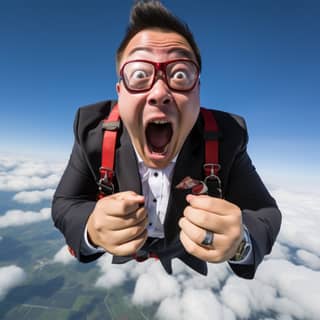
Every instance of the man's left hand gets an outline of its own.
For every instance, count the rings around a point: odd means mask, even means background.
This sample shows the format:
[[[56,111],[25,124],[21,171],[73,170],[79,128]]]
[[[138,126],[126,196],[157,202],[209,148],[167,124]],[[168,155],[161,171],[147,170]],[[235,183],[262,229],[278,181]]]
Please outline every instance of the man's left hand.
[[[188,195],[186,198],[189,204],[184,211],[184,216],[179,221],[179,225],[181,229],[180,235],[180,239],[186,251],[202,260],[215,263],[222,262],[231,259],[235,254],[243,236],[242,214],[240,208],[234,204],[225,200],[204,195]],[[213,232],[213,242],[209,245],[202,244],[206,234],[206,230]]]

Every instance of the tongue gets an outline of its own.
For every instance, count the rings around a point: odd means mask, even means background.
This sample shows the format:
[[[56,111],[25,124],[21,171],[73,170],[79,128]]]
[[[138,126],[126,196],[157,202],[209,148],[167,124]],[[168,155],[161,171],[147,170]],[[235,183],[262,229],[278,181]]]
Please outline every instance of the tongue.
[[[153,152],[161,153],[165,151],[166,146],[170,141],[172,134],[172,128],[170,124],[169,123],[165,124],[159,124],[151,123],[147,126],[146,133],[147,140]]]

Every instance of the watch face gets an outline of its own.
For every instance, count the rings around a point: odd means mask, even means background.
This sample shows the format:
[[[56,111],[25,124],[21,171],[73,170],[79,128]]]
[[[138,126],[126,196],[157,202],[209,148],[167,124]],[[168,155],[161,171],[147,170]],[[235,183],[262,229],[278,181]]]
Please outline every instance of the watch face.
[[[250,244],[246,243],[245,244],[241,254],[241,260],[247,257],[248,254],[250,250]]]
[[[233,258],[229,260],[234,261],[240,261],[246,258],[250,251],[252,243],[251,240],[249,232],[246,226],[244,224],[243,226],[243,230],[244,230],[243,234],[243,238]]]
[[[245,240],[242,240],[239,246],[235,255],[232,259],[233,260],[238,261],[242,259],[243,258],[243,254],[245,247],[246,243]]]
[[[250,244],[248,243],[243,239],[241,242],[235,255],[231,260],[236,261],[240,261],[246,257],[249,252],[250,248]]]

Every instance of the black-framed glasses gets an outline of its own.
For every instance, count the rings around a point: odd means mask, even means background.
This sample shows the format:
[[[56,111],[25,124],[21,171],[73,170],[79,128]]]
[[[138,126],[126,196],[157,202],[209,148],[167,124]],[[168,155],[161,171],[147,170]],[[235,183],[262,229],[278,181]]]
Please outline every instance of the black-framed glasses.
[[[148,91],[152,88],[158,77],[158,72],[161,71],[163,80],[164,80],[169,88],[174,91],[183,92],[191,91],[195,86],[199,78],[199,69],[196,63],[191,60],[185,59],[177,59],[159,63],[146,60],[134,60],[126,62],[120,69],[120,80],[122,80],[127,90],[132,93],[139,93]]]

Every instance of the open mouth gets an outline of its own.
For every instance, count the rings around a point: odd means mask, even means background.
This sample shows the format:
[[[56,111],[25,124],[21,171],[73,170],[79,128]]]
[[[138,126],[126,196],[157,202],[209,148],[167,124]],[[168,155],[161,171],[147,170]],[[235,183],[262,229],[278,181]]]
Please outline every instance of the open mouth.
[[[173,134],[172,124],[166,120],[155,120],[148,123],[146,129],[146,138],[149,149],[152,153],[160,154],[162,155],[166,154],[170,142]]]

